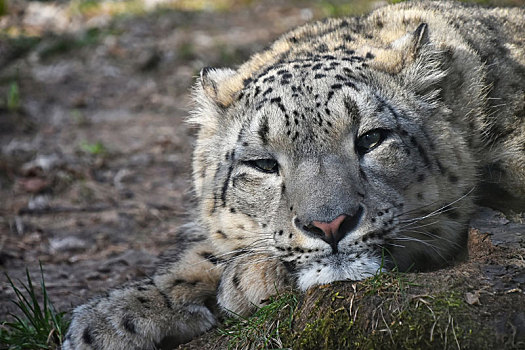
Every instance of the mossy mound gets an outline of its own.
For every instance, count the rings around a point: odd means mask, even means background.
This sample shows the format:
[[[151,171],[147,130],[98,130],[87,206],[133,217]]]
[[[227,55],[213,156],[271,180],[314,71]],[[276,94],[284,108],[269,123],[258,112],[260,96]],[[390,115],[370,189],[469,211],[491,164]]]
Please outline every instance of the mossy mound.
[[[220,331],[214,331],[180,348],[187,349],[291,349],[298,350],[323,349],[525,349],[525,293],[486,293],[472,301],[465,298],[473,283],[479,283],[480,275],[471,275],[464,271],[460,274],[444,271],[422,274],[381,273],[362,282],[340,282],[312,288],[304,295],[285,294],[257,312],[253,317],[227,323]]]
[[[500,343],[492,334],[490,327],[478,323],[476,317],[476,306],[469,305],[460,293],[453,291],[433,293],[417,285],[403,285],[400,278],[393,274],[383,274],[358,284],[339,283],[325,287],[314,288],[306,295],[295,324],[292,338],[285,344],[294,349],[458,349],[502,348]],[[378,282],[382,285],[377,288]]]

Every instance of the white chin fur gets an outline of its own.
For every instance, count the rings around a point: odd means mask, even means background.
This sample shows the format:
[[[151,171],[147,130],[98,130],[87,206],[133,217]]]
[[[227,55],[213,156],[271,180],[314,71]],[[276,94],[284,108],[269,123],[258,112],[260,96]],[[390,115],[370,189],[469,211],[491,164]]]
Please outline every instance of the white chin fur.
[[[361,259],[357,261],[346,261],[329,264],[326,264],[329,266],[322,266],[315,264],[299,271],[297,284],[300,289],[304,291],[315,285],[326,284],[336,281],[347,280],[359,281],[372,276],[377,273],[380,267],[380,263],[374,259],[367,258],[369,259]]]

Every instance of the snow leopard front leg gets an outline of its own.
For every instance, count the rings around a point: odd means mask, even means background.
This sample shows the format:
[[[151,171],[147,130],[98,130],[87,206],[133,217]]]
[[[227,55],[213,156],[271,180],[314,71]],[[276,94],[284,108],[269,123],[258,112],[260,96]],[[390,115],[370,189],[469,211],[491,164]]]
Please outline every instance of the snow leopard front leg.
[[[220,307],[229,314],[237,316],[247,316],[253,313],[257,308],[265,305],[269,302],[271,297],[280,293],[293,287],[293,279],[283,263],[275,257],[269,256],[261,254],[236,257],[232,262],[226,263],[219,285],[217,292],[217,299]]]
[[[166,257],[165,261],[151,278],[129,284],[111,291],[105,296],[97,298],[75,309],[70,327],[63,346],[63,350],[84,349],[148,349],[169,348],[188,341],[216,325],[218,316],[218,310],[216,302],[216,291],[222,270],[207,238],[198,231],[194,232],[184,232],[184,239],[176,247],[174,254]]]

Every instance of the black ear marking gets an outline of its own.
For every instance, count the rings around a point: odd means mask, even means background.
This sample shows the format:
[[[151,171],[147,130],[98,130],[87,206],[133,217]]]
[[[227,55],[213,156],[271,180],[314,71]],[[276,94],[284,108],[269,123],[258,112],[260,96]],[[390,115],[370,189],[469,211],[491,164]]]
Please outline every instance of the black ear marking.
[[[204,76],[205,78],[213,68],[208,66],[207,67],[203,67],[200,72],[200,77],[202,80]]]
[[[428,28],[428,24],[426,23],[421,23],[416,29],[413,33],[413,36],[415,40],[414,47],[414,51],[416,52],[418,51],[420,47],[429,42]]]
[[[205,67],[200,72],[200,76],[199,83],[205,95],[210,99],[219,107],[224,108],[229,106],[234,100],[236,95],[239,94],[242,88],[242,82],[236,71],[228,68],[219,68]]]
[[[402,53],[404,57],[410,57],[412,61],[419,53],[421,48],[425,45],[430,41],[429,35],[428,24],[426,23],[421,23],[413,32],[409,32],[393,42],[392,43],[392,48]]]
[[[200,81],[203,88],[208,95],[212,96],[216,96],[217,92],[217,86],[214,80],[209,77],[209,74],[215,69],[211,67],[205,67],[201,69],[200,74]]]

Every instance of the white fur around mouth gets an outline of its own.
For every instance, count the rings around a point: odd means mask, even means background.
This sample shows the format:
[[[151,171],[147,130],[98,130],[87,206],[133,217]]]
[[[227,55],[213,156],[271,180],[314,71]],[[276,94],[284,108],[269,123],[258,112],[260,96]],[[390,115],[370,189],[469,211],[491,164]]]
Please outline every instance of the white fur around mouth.
[[[374,275],[380,269],[380,261],[376,258],[367,256],[361,257],[356,260],[350,259],[342,254],[331,255],[321,260],[327,264],[321,264],[315,263],[301,269],[298,273],[297,285],[301,290],[305,290],[315,285],[323,284],[327,284],[335,281],[348,280],[358,281]]]

